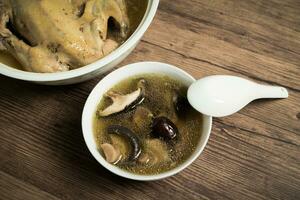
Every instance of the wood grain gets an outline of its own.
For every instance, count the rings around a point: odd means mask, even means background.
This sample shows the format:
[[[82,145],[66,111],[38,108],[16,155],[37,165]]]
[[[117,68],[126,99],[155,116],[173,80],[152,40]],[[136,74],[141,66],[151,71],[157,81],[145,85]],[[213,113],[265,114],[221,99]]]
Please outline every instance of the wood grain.
[[[289,88],[290,98],[283,100],[262,100],[254,102],[238,113],[229,117],[215,119],[209,143],[203,153],[192,165],[182,172],[165,180],[150,182],[139,182],[127,180],[113,175],[99,165],[89,153],[83,141],[80,124],[82,108],[89,93],[101,77],[81,84],[59,87],[40,86],[0,76],[0,124],[1,142],[0,151],[1,155],[0,166],[0,199],[111,199],[267,199],[300,199],[300,193],[300,2],[296,0],[188,0],[161,0],[159,10],[153,23],[134,52],[119,66],[135,62],[149,60],[166,62],[182,68],[197,78],[214,74],[227,74],[245,77],[261,83],[281,85]]]

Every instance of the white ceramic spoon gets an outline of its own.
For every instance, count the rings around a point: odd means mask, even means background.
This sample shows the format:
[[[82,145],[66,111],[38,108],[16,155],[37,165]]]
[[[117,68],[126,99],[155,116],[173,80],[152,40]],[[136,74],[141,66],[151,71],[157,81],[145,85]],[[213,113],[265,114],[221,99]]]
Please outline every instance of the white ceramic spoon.
[[[288,98],[288,92],[285,88],[276,86],[269,86],[258,84],[240,77],[224,75],[215,75],[203,78],[195,82],[189,87],[187,96],[189,102],[195,109],[204,114],[215,117],[221,117],[233,114],[241,109],[253,100],[263,98]]]

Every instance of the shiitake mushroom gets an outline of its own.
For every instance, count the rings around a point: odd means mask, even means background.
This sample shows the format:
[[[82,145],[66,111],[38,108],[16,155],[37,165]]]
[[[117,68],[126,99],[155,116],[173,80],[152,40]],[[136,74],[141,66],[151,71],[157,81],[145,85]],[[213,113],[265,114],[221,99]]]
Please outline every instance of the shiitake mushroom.
[[[114,102],[112,104],[103,110],[98,111],[98,115],[102,117],[105,117],[125,111],[133,109],[144,101],[144,98],[143,93],[141,88],[138,88],[137,90],[131,93],[124,95],[111,91],[108,92],[104,95],[109,98]]]
[[[145,88],[146,80],[142,79],[138,81],[137,85],[138,89],[128,94],[120,94],[113,91],[108,92],[104,95],[112,100],[112,104],[107,107],[103,110],[98,111],[98,115],[101,117],[105,117],[122,112],[124,112],[135,109],[135,108],[143,102],[145,98]]]
[[[160,117],[154,118],[152,126],[152,135],[155,137],[164,139],[165,141],[169,141],[175,139],[178,135],[179,132],[175,124],[169,119],[166,117],[162,116]]]
[[[116,134],[126,138],[130,144],[131,148],[131,153],[130,151],[129,156],[127,162],[132,162],[136,160],[139,156],[141,152],[141,144],[139,138],[129,129],[123,126],[117,125],[112,125],[108,127],[107,130],[109,134]]]
[[[188,101],[187,97],[179,94],[176,94],[173,99],[173,102],[174,106],[177,116],[181,117],[185,117],[187,115],[188,111],[190,108],[191,107]]]

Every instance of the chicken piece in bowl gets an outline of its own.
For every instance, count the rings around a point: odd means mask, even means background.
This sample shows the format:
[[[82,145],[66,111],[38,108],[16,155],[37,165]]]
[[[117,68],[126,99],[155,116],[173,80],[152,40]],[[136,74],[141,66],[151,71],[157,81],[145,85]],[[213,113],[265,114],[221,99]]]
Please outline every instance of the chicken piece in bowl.
[[[48,72],[60,72],[78,68],[94,62],[108,54],[114,50],[128,38],[129,21],[127,15],[125,0],[0,0],[0,49],[8,52],[16,58],[22,65],[26,71],[43,73]]]

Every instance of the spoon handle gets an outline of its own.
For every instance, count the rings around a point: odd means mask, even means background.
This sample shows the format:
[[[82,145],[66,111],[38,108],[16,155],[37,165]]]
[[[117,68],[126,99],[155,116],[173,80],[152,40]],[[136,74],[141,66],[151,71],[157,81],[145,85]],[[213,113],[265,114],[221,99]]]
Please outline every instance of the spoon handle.
[[[257,87],[258,87],[257,94],[257,98],[287,98],[288,96],[288,92],[286,88],[277,86],[272,86],[262,85],[258,84]]]

